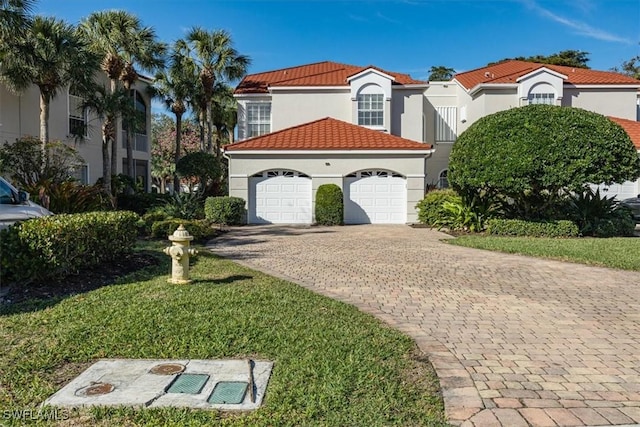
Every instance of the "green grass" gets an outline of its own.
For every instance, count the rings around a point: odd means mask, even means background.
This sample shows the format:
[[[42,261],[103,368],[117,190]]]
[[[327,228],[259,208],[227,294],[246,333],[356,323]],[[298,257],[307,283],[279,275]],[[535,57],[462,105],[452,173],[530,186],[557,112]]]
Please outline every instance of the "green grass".
[[[474,248],[548,258],[613,268],[640,271],[640,238],[581,238],[563,239],[519,237],[504,237],[477,235],[459,237],[446,241],[452,244]]]
[[[417,352],[412,340],[353,307],[315,294],[298,286],[251,270],[201,251],[192,269],[193,285],[173,285],[166,282],[169,258],[162,255],[162,265],[133,275],[117,284],[55,301],[31,301],[0,309],[0,407],[3,411],[37,409],[39,404],[99,358],[183,358],[206,359],[244,357],[273,360],[274,366],[263,407],[253,412],[239,414],[179,409],[94,408],[70,413],[75,426],[145,425],[154,426],[295,426],[320,425],[325,426],[444,425],[443,404],[438,392],[437,379],[429,365]],[[2,419],[9,425],[23,425],[23,420]],[[45,420],[35,424],[50,425]]]

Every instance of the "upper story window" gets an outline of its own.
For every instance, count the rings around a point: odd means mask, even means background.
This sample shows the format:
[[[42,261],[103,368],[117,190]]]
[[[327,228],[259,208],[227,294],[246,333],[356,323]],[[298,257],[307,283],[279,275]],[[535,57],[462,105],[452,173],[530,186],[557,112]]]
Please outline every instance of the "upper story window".
[[[555,95],[552,93],[529,93],[528,100],[530,105],[535,104],[540,104],[555,105]]]
[[[247,137],[250,138],[270,133],[271,129],[271,104],[266,102],[261,103],[250,103],[246,105],[247,128]]]
[[[87,137],[87,129],[88,117],[87,110],[81,107],[85,99],[69,90],[68,99],[68,108],[69,126],[68,130],[69,135]]]
[[[132,146],[133,150],[144,152],[148,152],[149,145],[147,139],[147,105],[141,93],[135,90],[131,90],[130,94],[133,99],[136,115],[130,118],[131,122],[125,118],[122,121],[122,147],[126,148],[126,141],[128,137],[128,129],[130,124],[133,124],[134,134],[134,138]]]
[[[384,126],[384,94],[360,94],[357,96],[358,108],[358,124],[364,126],[373,126],[380,127]]]

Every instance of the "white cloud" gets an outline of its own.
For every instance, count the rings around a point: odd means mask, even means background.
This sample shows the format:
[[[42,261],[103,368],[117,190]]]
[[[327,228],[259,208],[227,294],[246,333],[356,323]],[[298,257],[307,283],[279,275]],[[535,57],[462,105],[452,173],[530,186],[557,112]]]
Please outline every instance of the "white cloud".
[[[619,36],[598,28],[596,28],[584,22],[578,20],[566,18],[540,6],[535,0],[521,0],[524,4],[544,17],[563,25],[573,30],[577,34],[587,37],[605,41],[629,44],[633,44],[633,42],[627,38]],[[587,1],[582,3],[584,7],[590,7],[591,3]]]

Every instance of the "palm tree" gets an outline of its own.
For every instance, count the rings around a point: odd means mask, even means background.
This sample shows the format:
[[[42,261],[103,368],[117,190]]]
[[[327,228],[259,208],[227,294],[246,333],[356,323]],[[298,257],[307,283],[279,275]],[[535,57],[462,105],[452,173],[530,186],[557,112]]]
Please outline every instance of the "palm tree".
[[[176,124],[175,155],[174,158],[176,165],[181,157],[182,117],[187,110],[187,103],[190,101],[194,86],[197,82],[197,74],[193,62],[187,57],[183,55],[184,50],[182,49],[184,41],[178,40],[174,45],[167,70],[157,73],[155,77],[156,82],[152,89],[152,94],[156,97],[162,99],[168,110],[175,114]],[[180,184],[178,175],[174,172],[174,192],[180,192]]]
[[[35,0],[0,0],[0,59],[3,52],[10,48],[13,41],[22,37],[30,25],[31,19],[30,14],[33,9],[35,4]]]
[[[40,139],[42,143],[43,157],[46,163],[46,145],[49,140],[49,108],[51,100],[61,91],[71,86],[71,90],[82,91],[93,83],[91,70],[97,68],[96,58],[87,49],[78,36],[73,26],[52,17],[35,17],[30,27],[22,37],[14,43],[11,50],[5,52],[0,68],[0,78],[14,93],[20,93],[34,84],[40,89]]]
[[[101,127],[102,141],[102,176],[103,192],[111,198],[111,178],[112,174],[109,147],[113,146],[113,142],[116,138],[117,124],[117,119],[118,115],[123,113],[127,114],[131,113],[135,108],[131,103],[127,92],[121,88],[114,91],[108,90],[103,86],[96,85],[91,93],[85,91],[82,108],[92,111],[102,123]]]
[[[237,120],[237,104],[233,94],[233,89],[226,84],[218,83],[215,88],[212,105],[211,120],[216,129],[216,157],[221,151],[221,146],[225,139],[224,135],[226,132],[226,141],[229,143],[233,142],[233,133]]]
[[[198,27],[194,27],[188,33],[187,40],[193,52],[193,58],[200,69],[199,80],[202,98],[199,107],[204,113],[204,118],[207,128],[207,151],[212,151],[212,135],[211,106],[217,81],[235,80],[244,76],[250,63],[250,59],[246,55],[241,55],[234,49],[230,34],[223,30],[208,31]]]
[[[95,12],[83,21],[80,26],[82,33],[89,43],[91,49],[101,57],[101,68],[110,80],[111,92],[115,92],[118,86],[118,82],[122,82],[126,89],[130,91],[138,76],[136,68],[151,73],[164,66],[164,55],[166,48],[164,44],[157,41],[155,31],[149,27],[144,27],[137,17],[125,11],[111,10],[112,11]],[[128,126],[126,143],[128,172],[131,177],[133,173],[133,163],[132,144],[134,131],[133,126]],[[111,163],[111,171],[114,175],[117,170],[117,144],[115,138],[112,142]]]

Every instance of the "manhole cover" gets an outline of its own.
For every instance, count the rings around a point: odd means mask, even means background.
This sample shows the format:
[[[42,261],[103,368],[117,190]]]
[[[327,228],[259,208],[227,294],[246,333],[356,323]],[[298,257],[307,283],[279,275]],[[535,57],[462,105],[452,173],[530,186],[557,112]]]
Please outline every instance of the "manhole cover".
[[[79,389],[76,393],[76,395],[85,396],[94,396],[107,394],[112,392],[115,388],[115,386],[109,383],[92,383],[92,384],[83,388]]]
[[[209,403],[214,404],[241,404],[243,401],[249,384],[246,382],[218,382],[208,400]]]
[[[209,378],[209,375],[205,374],[179,374],[175,379],[168,388],[167,392],[170,393],[199,394]]]
[[[150,373],[160,375],[172,375],[180,373],[186,369],[185,365],[174,363],[169,363],[165,364],[159,364],[150,369]]]

